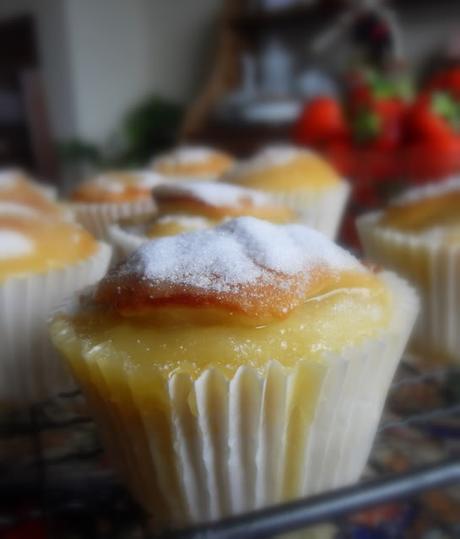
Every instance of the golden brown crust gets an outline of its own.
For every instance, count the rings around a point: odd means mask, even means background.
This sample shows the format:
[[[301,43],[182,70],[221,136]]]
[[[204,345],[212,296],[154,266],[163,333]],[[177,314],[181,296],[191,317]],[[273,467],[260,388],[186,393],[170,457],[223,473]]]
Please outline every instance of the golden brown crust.
[[[388,207],[382,215],[379,224],[397,229],[402,231],[415,232],[437,226],[460,222],[460,191],[459,191],[411,201]]]
[[[18,176],[10,187],[0,190],[0,203],[10,203],[25,206],[38,213],[48,217],[62,217],[62,210],[60,206],[48,198],[28,180],[22,175],[18,174]]]
[[[153,166],[154,170],[166,176],[194,176],[198,177],[203,176],[220,176],[229,170],[234,164],[234,160],[232,156],[224,152],[216,150],[209,150],[209,155],[204,160],[188,160],[184,159],[179,161],[174,158],[174,151],[170,154],[166,154],[154,161]]]
[[[126,261],[109,272],[99,285],[94,296],[95,302],[124,316],[147,316],[150,311],[166,306],[181,306],[197,308],[218,308],[262,321],[276,317],[283,317],[307,299],[345,284],[350,275],[362,274],[362,266],[350,255],[316,232],[299,225],[275,225],[247,217],[233,220],[213,229],[147,242]]]
[[[88,203],[118,203],[131,202],[150,199],[151,195],[152,185],[146,182],[142,182],[141,173],[125,171],[110,171],[83,182],[75,189],[71,196],[71,200],[75,202]]]
[[[275,222],[287,222],[296,220],[295,212],[287,207],[273,202],[269,199],[264,197],[263,201],[254,197],[252,191],[241,188],[241,195],[228,203],[222,202],[212,202],[192,192],[175,192],[161,187],[154,190],[154,196],[158,209],[159,215],[181,214],[202,216],[217,221],[227,218],[243,216],[251,216]],[[225,184],[215,184],[216,190]]]

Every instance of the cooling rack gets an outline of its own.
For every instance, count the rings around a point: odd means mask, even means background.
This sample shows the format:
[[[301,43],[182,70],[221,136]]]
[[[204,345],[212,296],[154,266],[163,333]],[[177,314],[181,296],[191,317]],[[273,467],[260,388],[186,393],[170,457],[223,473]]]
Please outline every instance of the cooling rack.
[[[261,539],[326,523],[335,535],[343,539],[365,538],[422,537],[432,535],[441,538],[460,537],[460,369],[441,367],[423,370],[412,357],[407,356],[401,364],[391,388],[387,404],[364,477],[358,484],[294,502],[163,536],[178,539]],[[0,426],[0,451],[14,453],[10,459],[0,459],[0,537],[9,530],[27,530],[23,537],[64,538],[150,538],[143,515],[112,472],[97,438],[96,429],[85,408],[84,401],[78,393],[61,395],[58,400],[35,406],[21,417],[5,418]]]

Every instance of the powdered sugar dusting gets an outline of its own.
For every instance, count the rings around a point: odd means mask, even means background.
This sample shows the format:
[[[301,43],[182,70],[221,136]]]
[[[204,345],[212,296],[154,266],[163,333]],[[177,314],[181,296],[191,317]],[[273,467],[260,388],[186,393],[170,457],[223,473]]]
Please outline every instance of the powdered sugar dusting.
[[[109,175],[100,175],[95,178],[92,182],[95,186],[104,191],[110,193],[118,194],[124,192],[125,188],[123,184],[120,180]]]
[[[12,202],[6,202],[0,201],[0,216],[18,216],[27,218],[31,218],[42,217],[42,214],[31,207],[16,203]]]
[[[397,206],[401,206],[426,199],[441,196],[455,192],[460,192],[460,176],[454,176],[445,180],[409,190],[399,197],[394,200],[391,205]]]
[[[250,217],[241,217],[230,220],[216,228],[167,237],[145,243],[117,270],[119,275],[138,275],[150,281],[213,291],[218,293],[232,290],[235,286],[266,281],[268,272],[275,272],[292,276],[300,272],[307,281],[309,270],[320,265],[331,271],[350,269],[358,270],[362,267],[354,257],[331,242],[321,234],[301,225],[276,225]]]
[[[4,260],[14,258],[16,258],[30,254],[35,250],[34,243],[25,235],[13,230],[4,229],[6,230],[0,230],[0,260]]]
[[[268,169],[268,168],[286,165],[288,164],[301,155],[311,155],[310,151],[306,149],[290,145],[273,145],[265,148],[258,152],[251,158],[242,162],[233,168],[229,175],[231,177],[237,177],[250,173]]]
[[[165,181],[164,177],[158,173],[155,172],[145,171],[134,172],[133,175],[136,179],[136,185],[142,188],[149,189],[153,188],[158,185]]]
[[[16,186],[20,172],[16,169],[2,169],[0,172],[0,191],[10,189]]]
[[[200,146],[181,146],[167,153],[161,155],[154,160],[154,164],[164,164],[172,166],[177,165],[204,163],[208,160],[215,154],[215,150],[211,148]]]
[[[160,185],[153,190],[153,195],[159,197],[181,197],[192,198],[212,206],[236,206],[241,204],[242,200],[248,201],[255,206],[266,206],[274,203],[269,196],[261,192],[234,185],[221,182],[203,182],[179,182],[171,184],[164,184]]]

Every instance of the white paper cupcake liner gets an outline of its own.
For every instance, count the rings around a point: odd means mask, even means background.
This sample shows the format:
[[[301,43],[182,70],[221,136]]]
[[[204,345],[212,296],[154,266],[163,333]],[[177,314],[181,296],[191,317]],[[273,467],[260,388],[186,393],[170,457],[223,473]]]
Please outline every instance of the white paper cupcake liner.
[[[262,374],[250,367],[240,367],[230,380],[214,369],[206,371],[196,380],[185,374],[176,374],[166,381],[152,368],[152,375],[127,368],[110,355],[110,343],[104,354],[85,347],[68,355],[74,371],[88,397],[114,460],[136,497],[150,513],[157,527],[175,527],[211,521],[351,483],[358,479],[368,458],[389,385],[415,320],[418,303],[415,292],[393,274],[382,274],[394,298],[394,313],[389,327],[363,345],[349,348],[340,354],[330,354],[321,361],[300,360],[294,368],[286,368],[273,359]]]
[[[417,290],[421,299],[422,306],[412,340],[413,348],[428,364],[436,362],[449,362],[460,363],[460,246],[454,244],[448,245],[430,238],[407,234],[378,226],[380,211],[358,218],[357,225],[366,256],[384,267],[395,271],[408,280]]]
[[[331,239],[335,239],[344,213],[351,190],[350,186],[346,181],[342,181],[337,186],[324,191],[323,193],[313,192],[292,191],[278,192],[269,192],[274,200],[291,208],[297,213],[300,222],[321,232]]]
[[[128,256],[149,239],[148,237],[125,229],[120,223],[114,223],[107,228],[107,238],[114,250],[115,257],[119,260],[125,259]]]
[[[69,205],[75,216],[75,220],[82,225],[96,237],[101,240],[107,240],[107,230],[109,225],[121,219],[138,216],[153,214],[156,208],[153,199],[147,199],[133,202],[117,203],[70,203]]]
[[[41,274],[34,274],[18,277],[12,277],[0,284],[0,341],[2,348],[0,356],[0,402],[8,406],[26,405],[44,400],[76,386],[69,372],[58,358],[51,344],[48,334],[47,319],[53,309],[73,293],[96,282],[106,273],[112,251],[108,245],[100,244],[97,253],[86,260],[63,269],[54,270]]]

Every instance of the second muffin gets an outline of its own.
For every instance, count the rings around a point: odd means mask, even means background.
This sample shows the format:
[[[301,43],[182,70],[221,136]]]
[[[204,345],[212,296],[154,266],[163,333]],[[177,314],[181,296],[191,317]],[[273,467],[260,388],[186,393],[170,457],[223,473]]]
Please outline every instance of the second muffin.
[[[414,293],[403,281],[388,273],[373,274],[350,255],[318,233],[300,225],[276,225],[247,217],[231,220],[215,228],[149,241],[101,281],[97,288],[55,318],[51,328],[54,343],[74,370],[105,436],[107,447],[136,498],[144,505],[159,529],[215,520],[350,483],[360,476],[369,454],[387,390],[414,321],[418,305]]]

